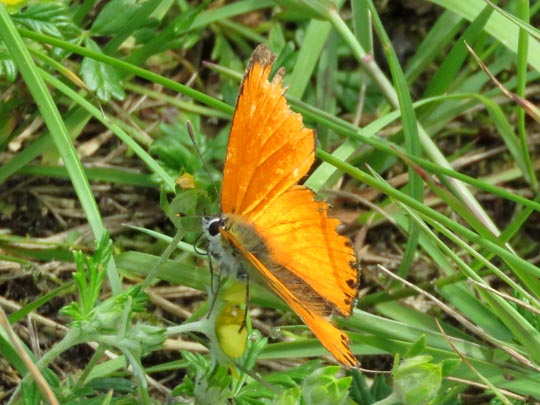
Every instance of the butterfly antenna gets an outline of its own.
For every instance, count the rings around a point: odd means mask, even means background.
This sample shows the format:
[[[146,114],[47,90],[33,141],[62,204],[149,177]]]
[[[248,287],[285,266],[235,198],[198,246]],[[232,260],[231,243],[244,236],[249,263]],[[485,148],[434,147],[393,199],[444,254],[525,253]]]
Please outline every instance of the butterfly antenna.
[[[195,139],[193,128],[191,122],[188,120],[186,123],[187,130],[191,140],[201,160],[214,189],[216,196],[220,196],[216,185],[212,178],[210,170]]]

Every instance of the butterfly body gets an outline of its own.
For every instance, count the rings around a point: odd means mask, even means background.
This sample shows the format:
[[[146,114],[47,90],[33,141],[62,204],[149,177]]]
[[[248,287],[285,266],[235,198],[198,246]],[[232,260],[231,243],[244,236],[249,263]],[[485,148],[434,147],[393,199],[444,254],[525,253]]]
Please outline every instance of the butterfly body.
[[[310,170],[315,158],[315,135],[313,130],[304,128],[301,115],[291,111],[285,99],[282,84],[283,70],[279,70],[272,81],[268,80],[274,57],[268,48],[261,45],[255,51],[248,66],[238,99],[227,150],[221,195],[221,216],[203,220],[203,227],[209,242],[209,252],[220,262],[222,271],[229,275],[240,275],[248,271],[261,279],[302,318],[325,347],[344,365],[353,367],[358,364],[349,347],[349,337],[333,325],[329,318],[334,314],[345,316],[351,315],[357,291],[359,275],[356,256],[348,240],[335,232],[340,221],[328,217],[326,203],[315,200],[314,192],[296,183]]]

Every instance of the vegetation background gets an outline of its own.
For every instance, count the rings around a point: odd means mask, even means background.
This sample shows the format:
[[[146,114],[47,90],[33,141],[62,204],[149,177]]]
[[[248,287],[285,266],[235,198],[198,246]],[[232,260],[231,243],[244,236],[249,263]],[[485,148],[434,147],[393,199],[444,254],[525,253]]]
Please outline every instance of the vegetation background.
[[[130,0],[35,1],[5,0],[0,3],[0,261],[2,272],[0,282],[0,401],[12,403],[140,403],[165,402],[231,403],[532,403],[540,401],[539,245],[540,235],[538,111],[536,105],[540,67],[539,3],[522,0],[341,1],[245,0],[238,1]],[[330,202],[362,258],[362,283],[355,315],[336,322],[350,333],[353,350],[362,361],[362,370],[341,370],[286,307],[265,290],[254,285],[250,307],[250,333],[245,354],[234,362],[216,356],[215,342],[204,323],[210,279],[206,258],[193,252],[198,233],[196,215],[218,211],[212,182],[219,184],[231,115],[246,60],[258,43],[267,43],[278,56],[276,65],[286,67],[289,103],[318,134],[318,164],[305,183]],[[188,119],[210,173],[206,173],[185,128]]]

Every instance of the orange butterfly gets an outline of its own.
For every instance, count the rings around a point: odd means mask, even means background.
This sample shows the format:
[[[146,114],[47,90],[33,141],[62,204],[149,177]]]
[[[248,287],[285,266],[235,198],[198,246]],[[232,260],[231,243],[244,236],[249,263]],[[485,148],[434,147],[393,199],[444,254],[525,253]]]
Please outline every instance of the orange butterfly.
[[[342,365],[353,367],[359,364],[349,348],[350,338],[331,323],[330,318],[334,313],[344,316],[351,314],[357,292],[359,273],[355,253],[347,239],[335,231],[340,222],[327,216],[328,204],[314,200],[314,192],[296,183],[310,170],[315,158],[315,135],[313,130],[305,128],[300,114],[292,112],[286,102],[282,81],[284,70],[280,69],[271,82],[268,78],[275,57],[265,45],[259,45],[252,55],[239,94],[227,150],[221,194],[221,216],[202,220],[209,243],[209,251],[221,264],[221,269],[229,275],[243,274],[252,268],[257,271],[251,273],[259,277],[302,318],[319,340]]]

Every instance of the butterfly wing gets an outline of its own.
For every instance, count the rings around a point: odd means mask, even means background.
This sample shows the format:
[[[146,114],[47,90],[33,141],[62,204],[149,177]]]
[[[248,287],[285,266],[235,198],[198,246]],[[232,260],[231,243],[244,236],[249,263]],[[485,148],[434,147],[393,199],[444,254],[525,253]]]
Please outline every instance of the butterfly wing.
[[[255,50],[245,76],[240,92],[233,120],[224,169],[221,200],[221,209],[223,213],[239,214],[247,218],[254,219],[259,215],[263,207],[295,184],[307,173],[314,161],[315,141],[314,131],[303,127],[301,115],[291,111],[287,104],[282,86],[282,73],[278,72],[272,82],[268,80],[274,56],[267,47],[261,45]]]
[[[263,215],[259,216],[253,223],[255,230],[262,240],[273,262],[278,263],[303,281],[337,312],[344,316],[350,316],[357,292],[358,282],[358,270],[355,254],[348,239],[335,231],[340,221],[327,216],[327,203],[314,200],[313,191],[297,185],[281,195],[266,207]]]
[[[278,265],[269,266],[253,253],[246,250],[243,244],[236,239],[235,235],[222,228],[221,234],[226,240],[237,248],[265,280],[267,284],[282,300],[286,302],[305,323],[319,340],[341,364],[350,367],[357,367],[359,363],[349,348],[350,342],[349,336],[339,329],[329,320],[332,310],[311,288],[300,279],[287,274],[288,270]]]

